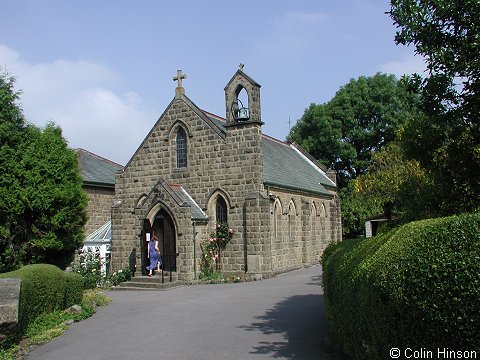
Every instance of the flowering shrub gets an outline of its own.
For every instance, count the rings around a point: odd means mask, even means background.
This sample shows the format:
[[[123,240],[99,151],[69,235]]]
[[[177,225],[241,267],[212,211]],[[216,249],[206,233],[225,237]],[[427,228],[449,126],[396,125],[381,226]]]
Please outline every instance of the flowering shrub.
[[[106,276],[101,271],[102,266],[102,262],[99,251],[90,248],[84,251],[80,250],[79,253],[74,261],[71,265],[71,271],[78,273],[83,276],[84,280],[84,289],[92,289],[103,285]]]
[[[200,243],[202,254],[200,267],[201,267],[200,279],[211,276],[212,275],[214,271],[213,266],[213,260],[212,256],[213,256],[212,250],[210,244],[208,240],[207,240]]]
[[[101,269],[105,262],[101,259],[99,251],[89,248],[86,250],[80,250],[75,260],[70,266],[70,270],[83,276],[84,280],[84,289],[93,289],[99,287],[115,286],[122,282],[131,280],[132,274],[131,270],[128,267],[112,273],[107,273]]]
[[[221,259],[221,253],[225,248],[232,238],[234,233],[233,229],[229,228],[227,223],[220,223],[216,225],[216,229],[215,233],[211,233],[209,239],[205,241],[200,244],[202,251],[202,255],[201,268],[203,276],[210,276],[214,274],[214,266],[215,270],[219,270],[219,266]]]
[[[132,274],[130,268],[126,267],[128,268],[121,269],[108,275],[108,281],[110,285],[115,286],[123,282],[131,280]]]

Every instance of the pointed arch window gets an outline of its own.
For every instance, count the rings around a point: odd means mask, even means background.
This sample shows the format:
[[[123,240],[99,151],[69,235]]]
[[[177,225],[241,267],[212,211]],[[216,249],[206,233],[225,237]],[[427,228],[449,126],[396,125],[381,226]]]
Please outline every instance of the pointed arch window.
[[[218,196],[216,202],[216,220],[217,224],[220,223],[226,223],[228,222],[227,209],[227,205],[225,200],[222,196]]]
[[[177,168],[186,168],[187,166],[187,139],[185,130],[181,127],[179,127],[176,137],[176,146],[177,164]]]
[[[317,226],[316,222],[317,218],[317,213],[316,208],[314,203],[313,202],[311,206],[310,221],[310,229],[312,238],[318,234],[316,234],[317,230]]]
[[[274,207],[273,215],[274,237],[277,238],[278,238],[279,234],[279,222],[281,218],[281,211],[279,202],[275,202]]]
[[[290,202],[288,212],[288,235],[289,237],[293,237],[295,234],[294,235],[295,221],[295,207],[293,203],[294,202]]]

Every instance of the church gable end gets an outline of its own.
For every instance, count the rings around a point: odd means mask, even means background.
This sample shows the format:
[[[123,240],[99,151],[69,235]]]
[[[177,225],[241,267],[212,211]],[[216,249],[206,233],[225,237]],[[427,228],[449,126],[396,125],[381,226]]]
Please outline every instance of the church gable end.
[[[339,204],[337,200],[335,184],[313,162],[290,145],[263,136],[260,106],[260,84],[244,73],[242,64],[225,88],[226,119],[203,111],[186,96],[181,82],[187,77],[179,71],[174,79],[178,82],[173,99],[160,117],[121,173],[117,175],[115,187],[116,201],[112,211],[112,234],[113,268],[118,269],[130,264],[136,271],[137,276],[145,272],[145,255],[147,232],[161,232],[161,243],[167,245],[170,267],[178,273],[179,279],[190,280],[198,275],[201,253],[200,242],[206,240],[218,223],[226,221],[236,234],[222,254],[220,268],[225,272],[244,272],[270,274],[318,262],[323,244],[339,238]],[[326,204],[328,215],[323,218],[317,215],[322,209],[319,204]],[[315,209],[316,215],[310,215],[310,209]]]

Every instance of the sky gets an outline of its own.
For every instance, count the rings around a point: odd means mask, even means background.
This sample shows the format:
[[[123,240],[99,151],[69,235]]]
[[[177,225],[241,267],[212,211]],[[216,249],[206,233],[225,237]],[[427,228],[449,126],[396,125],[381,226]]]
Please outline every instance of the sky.
[[[340,87],[361,76],[372,76],[379,72],[400,75],[425,71],[423,60],[414,54],[414,48],[394,44],[396,28],[388,15],[389,2],[380,0],[246,0],[242,1],[202,0],[165,1],[161,0],[126,1],[100,0],[67,1],[63,0],[0,0],[0,68],[16,78],[15,89],[21,91],[20,104],[28,121],[39,126],[52,122],[60,126],[70,148],[82,148],[123,165],[127,163],[145,137],[174,97],[176,84],[173,79],[179,69],[188,76],[183,82],[186,95],[201,109],[225,117],[225,97],[223,89],[242,63],[246,73],[261,85],[261,108],[264,134],[283,140],[311,103],[321,104],[331,100]]]

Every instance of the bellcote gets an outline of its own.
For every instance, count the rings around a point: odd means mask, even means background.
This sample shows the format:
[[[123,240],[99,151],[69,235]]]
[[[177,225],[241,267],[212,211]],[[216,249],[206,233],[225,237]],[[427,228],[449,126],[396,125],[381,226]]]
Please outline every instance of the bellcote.
[[[261,120],[260,97],[260,85],[243,71],[243,64],[240,64],[239,68],[228,83],[224,89],[225,93],[226,111],[226,126],[239,126],[244,124],[257,123],[262,126],[263,124]],[[246,96],[243,101],[239,97],[244,90]]]

